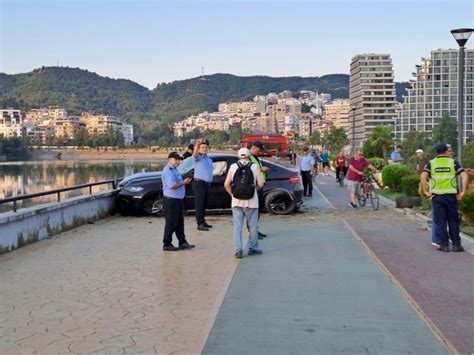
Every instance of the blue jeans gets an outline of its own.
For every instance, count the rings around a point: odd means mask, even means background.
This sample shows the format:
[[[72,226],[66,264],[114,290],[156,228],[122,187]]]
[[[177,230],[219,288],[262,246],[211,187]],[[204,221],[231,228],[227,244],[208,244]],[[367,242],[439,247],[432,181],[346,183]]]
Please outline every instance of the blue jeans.
[[[434,218],[433,209],[432,211],[432,243],[440,244],[440,239],[437,233],[436,226],[435,221],[434,223]]]
[[[234,230],[233,236],[234,240],[234,248],[236,252],[243,250],[243,244],[242,233],[245,220],[249,230],[249,244],[248,242],[249,249],[258,249],[258,208],[251,208],[233,207],[232,210]]]

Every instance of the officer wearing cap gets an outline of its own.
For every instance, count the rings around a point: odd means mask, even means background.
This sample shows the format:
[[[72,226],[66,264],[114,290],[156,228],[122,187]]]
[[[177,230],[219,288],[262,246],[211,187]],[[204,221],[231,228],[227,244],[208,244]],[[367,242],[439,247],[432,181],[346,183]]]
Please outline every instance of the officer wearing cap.
[[[165,222],[163,242],[163,251],[174,251],[194,248],[194,245],[189,244],[186,240],[184,230],[184,209],[185,187],[192,181],[189,177],[183,180],[181,175],[177,169],[181,160],[181,156],[176,152],[171,152],[168,156],[168,163],[164,168],[162,174],[163,196],[163,204],[165,216]],[[179,247],[175,247],[172,243],[172,234],[175,233],[179,243]]]
[[[264,185],[265,184],[267,175],[269,168],[264,166],[259,158],[260,153],[264,150],[264,146],[261,141],[257,141],[252,144],[250,149],[250,153],[249,160],[253,163],[260,169],[260,174]],[[263,189],[258,189],[257,192],[259,202],[259,206],[258,219],[260,216],[260,210],[264,207],[264,202]],[[268,236],[258,230],[258,234],[259,240]]]
[[[194,177],[192,186],[195,198],[195,212],[197,224],[197,229],[203,231],[208,231],[212,226],[207,223],[205,219],[205,211],[207,203],[209,191],[209,186],[211,185],[213,178],[213,161],[208,157],[209,141],[202,138],[197,140],[193,151],[194,165]]]
[[[460,221],[458,211],[458,202],[463,198],[468,186],[468,177],[462,166],[458,162],[451,158],[446,144],[438,144],[435,149],[437,153],[437,157],[429,162],[425,167],[420,177],[423,194],[432,200],[433,220],[440,243],[439,251],[450,252],[447,228],[449,224],[449,238],[451,238],[453,252],[464,252],[459,235],[459,227]],[[461,176],[461,189],[458,190],[457,175]],[[427,178],[430,177],[430,185],[428,189]]]

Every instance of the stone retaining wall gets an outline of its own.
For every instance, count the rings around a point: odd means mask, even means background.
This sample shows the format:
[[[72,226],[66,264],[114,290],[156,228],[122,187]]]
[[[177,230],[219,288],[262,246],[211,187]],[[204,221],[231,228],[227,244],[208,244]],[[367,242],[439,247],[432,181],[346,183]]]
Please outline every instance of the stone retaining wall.
[[[15,212],[0,213],[0,254],[2,254],[36,241],[51,237],[51,236],[76,227],[105,217],[111,214],[115,211],[116,203],[116,191],[106,191],[91,195],[75,197],[60,202],[44,204],[19,210]]]

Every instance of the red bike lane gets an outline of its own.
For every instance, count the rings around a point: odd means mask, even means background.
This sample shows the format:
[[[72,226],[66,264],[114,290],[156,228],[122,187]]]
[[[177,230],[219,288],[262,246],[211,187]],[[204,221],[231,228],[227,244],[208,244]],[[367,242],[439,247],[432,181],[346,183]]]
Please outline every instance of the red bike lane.
[[[367,207],[354,210],[348,207],[349,197],[349,189],[338,187],[333,176],[325,177],[318,176],[317,187],[347,222],[350,227],[385,271],[389,274],[418,312],[427,322],[453,353],[470,354],[474,353],[474,256],[468,253],[441,253],[430,245],[431,232],[392,208],[381,206],[380,211],[372,211],[369,202]]]

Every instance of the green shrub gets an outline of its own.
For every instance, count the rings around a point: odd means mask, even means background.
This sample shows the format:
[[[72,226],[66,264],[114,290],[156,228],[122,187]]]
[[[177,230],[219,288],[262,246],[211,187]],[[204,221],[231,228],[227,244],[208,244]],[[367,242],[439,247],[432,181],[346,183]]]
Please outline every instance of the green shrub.
[[[406,196],[408,196],[415,197],[419,195],[419,188],[420,180],[418,176],[410,175],[412,176],[406,176],[402,177],[401,182],[401,189]]]
[[[463,199],[460,201],[459,206],[460,209],[467,222],[471,223],[469,224],[474,224],[474,190],[467,190],[465,194]]]
[[[382,177],[384,185],[389,187],[392,191],[396,191],[401,192],[401,179],[406,176],[410,176],[411,172],[409,167],[405,165],[385,165],[382,170]]]
[[[367,159],[369,163],[379,170],[381,170],[383,168],[384,164],[384,159],[382,158],[375,157]]]
[[[474,168],[474,140],[471,141],[463,147],[463,163],[464,167]]]
[[[338,154],[332,153],[329,155],[329,161],[331,162],[335,162],[337,155]]]

